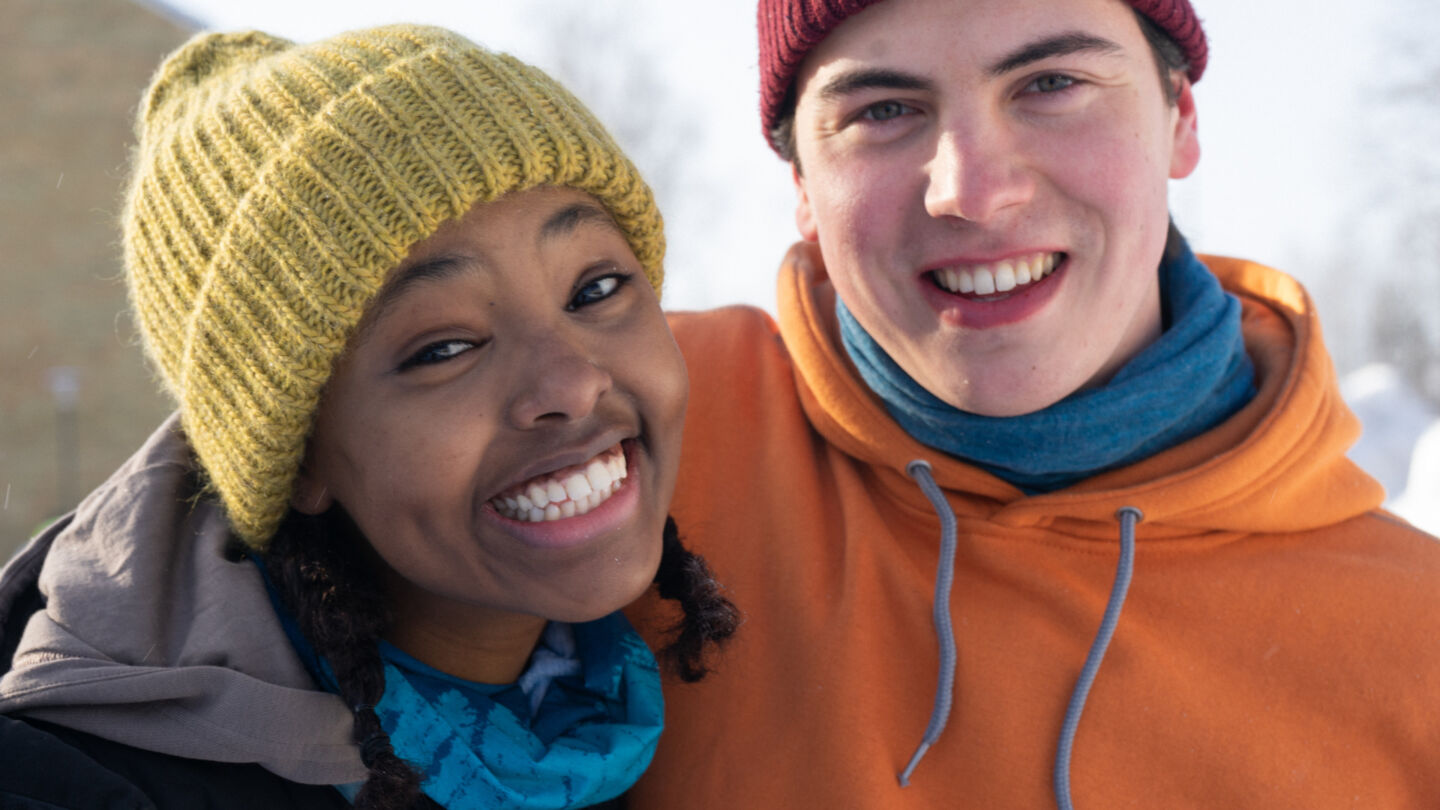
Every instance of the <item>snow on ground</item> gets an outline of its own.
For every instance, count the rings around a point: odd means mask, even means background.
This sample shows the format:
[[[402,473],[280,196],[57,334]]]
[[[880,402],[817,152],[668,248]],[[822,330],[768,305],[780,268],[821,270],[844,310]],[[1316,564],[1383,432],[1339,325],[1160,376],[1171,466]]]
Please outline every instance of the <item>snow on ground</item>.
[[[1345,376],[1341,384],[1342,396],[1363,423],[1363,434],[1350,453],[1350,458],[1378,479],[1392,498],[1405,490],[1411,464],[1412,450],[1421,433],[1440,416],[1417,394],[1405,382],[1392,366],[1377,363],[1365,366]]]
[[[1394,368],[1378,363],[1365,366],[1347,375],[1341,385],[1343,396],[1365,426],[1361,438],[1351,450],[1350,458],[1377,478],[1385,487],[1388,498],[1385,506],[1412,523],[1433,534],[1440,535],[1440,414],[1408,386]]]
[[[1423,530],[1440,537],[1440,419],[1426,429],[1415,445],[1406,490],[1391,501],[1390,506],[1395,512]]]

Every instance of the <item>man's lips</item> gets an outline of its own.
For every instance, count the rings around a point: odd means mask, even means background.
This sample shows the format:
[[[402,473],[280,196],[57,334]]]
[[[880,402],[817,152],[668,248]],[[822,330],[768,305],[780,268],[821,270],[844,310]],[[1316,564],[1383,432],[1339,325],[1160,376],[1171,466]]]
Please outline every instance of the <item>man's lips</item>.
[[[987,329],[1022,322],[1039,313],[1063,286],[1063,277],[1071,264],[1068,254],[1061,252],[1036,252],[998,261],[981,264],[947,264],[924,273],[921,281],[923,293],[943,322],[964,329]]]
[[[1015,290],[1040,281],[1050,275],[1064,258],[1064,254],[1057,252],[1037,252],[988,263],[950,265],[931,270],[929,274],[937,286],[946,291],[960,295],[980,297],[1009,293]]]

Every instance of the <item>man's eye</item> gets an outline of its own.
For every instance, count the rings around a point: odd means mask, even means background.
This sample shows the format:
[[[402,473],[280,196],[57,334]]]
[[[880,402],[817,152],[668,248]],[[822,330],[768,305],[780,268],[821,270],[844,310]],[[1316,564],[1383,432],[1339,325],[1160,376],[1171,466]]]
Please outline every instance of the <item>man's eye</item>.
[[[897,118],[911,111],[909,106],[897,101],[883,101],[868,106],[862,111],[860,117],[866,120],[881,122]]]
[[[417,367],[441,363],[459,356],[477,345],[473,341],[454,339],[435,342],[425,346],[405,360],[401,365],[400,370],[405,370]]]
[[[1076,80],[1072,77],[1060,74],[1050,74],[1039,77],[1030,83],[1025,89],[1032,92],[1045,93],[1052,93],[1067,89],[1076,84]]]
[[[566,307],[567,311],[574,311],[610,297],[624,285],[629,282],[631,277],[627,274],[614,273],[598,277],[583,284],[574,294]]]

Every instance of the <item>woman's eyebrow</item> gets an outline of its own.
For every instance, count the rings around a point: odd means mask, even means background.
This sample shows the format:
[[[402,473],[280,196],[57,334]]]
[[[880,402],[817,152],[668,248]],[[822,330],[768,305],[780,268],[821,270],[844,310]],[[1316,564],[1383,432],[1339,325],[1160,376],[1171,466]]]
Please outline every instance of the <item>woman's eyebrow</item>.
[[[472,258],[456,255],[441,255],[417,263],[399,270],[382,288],[368,308],[365,318],[366,325],[379,320],[386,310],[404,295],[406,291],[418,284],[446,279],[458,274],[467,267],[476,263]]]
[[[365,321],[374,323],[409,290],[419,284],[448,279],[478,264],[483,264],[483,259],[459,254],[445,254],[429,258],[398,270],[377,295],[369,307]],[[569,234],[585,225],[597,225],[622,235],[622,231],[605,209],[593,203],[579,202],[561,208],[544,221],[537,234],[537,242],[546,242]]]
[[[571,234],[583,225],[598,225],[623,236],[624,234],[608,212],[598,205],[586,202],[577,202],[560,209],[546,219],[539,230],[537,237],[537,244],[551,241],[557,238]]]
[[[997,77],[1035,62],[1053,57],[1085,52],[1093,52],[1106,55],[1122,53],[1124,49],[1117,43],[1101,37],[1081,32],[1067,32],[1038,40],[1024,45],[992,64],[987,70],[988,75]]]

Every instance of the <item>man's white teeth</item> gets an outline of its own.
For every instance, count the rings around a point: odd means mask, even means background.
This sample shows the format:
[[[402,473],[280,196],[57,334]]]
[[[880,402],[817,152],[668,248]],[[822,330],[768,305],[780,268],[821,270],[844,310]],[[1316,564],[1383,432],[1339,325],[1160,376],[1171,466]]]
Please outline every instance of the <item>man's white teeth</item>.
[[[1041,279],[1053,272],[1062,254],[1054,253],[1038,253],[1034,255],[987,264],[940,269],[933,272],[933,276],[941,287],[953,293],[974,294],[983,296],[1006,292]]]
[[[502,515],[511,519],[530,522],[553,521],[586,513],[606,500],[621,487],[628,473],[625,455],[618,445],[586,463],[531,480],[499,497],[492,499],[490,503]]]

